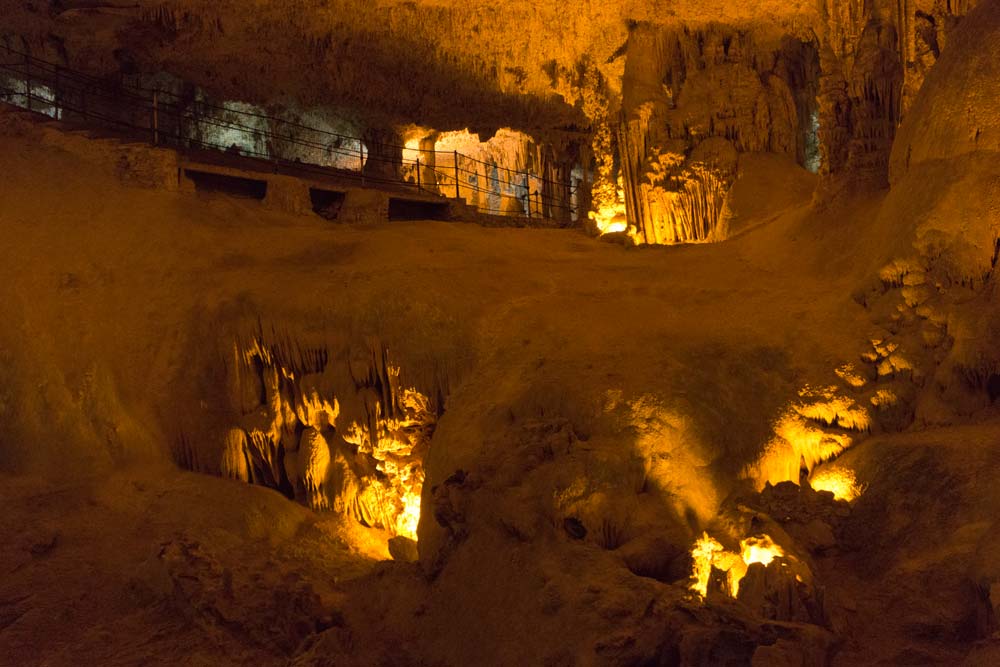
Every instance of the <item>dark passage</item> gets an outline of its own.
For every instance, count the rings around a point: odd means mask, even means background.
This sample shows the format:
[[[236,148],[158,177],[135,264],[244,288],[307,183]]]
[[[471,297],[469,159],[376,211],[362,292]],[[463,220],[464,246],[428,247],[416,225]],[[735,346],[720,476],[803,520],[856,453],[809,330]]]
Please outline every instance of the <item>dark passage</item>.
[[[329,220],[336,220],[346,198],[346,194],[342,192],[332,191],[315,188],[310,188],[310,197],[313,211],[322,218]]]
[[[991,402],[995,403],[1000,396],[1000,375],[996,374],[991,374],[987,380],[986,384],[986,388],[990,398]]]
[[[267,181],[185,169],[185,176],[193,181],[197,192],[217,192],[236,197],[247,198],[262,200],[267,196]]]
[[[447,202],[438,202],[414,200],[395,198],[389,198],[389,221],[414,220],[449,220],[449,207]]]

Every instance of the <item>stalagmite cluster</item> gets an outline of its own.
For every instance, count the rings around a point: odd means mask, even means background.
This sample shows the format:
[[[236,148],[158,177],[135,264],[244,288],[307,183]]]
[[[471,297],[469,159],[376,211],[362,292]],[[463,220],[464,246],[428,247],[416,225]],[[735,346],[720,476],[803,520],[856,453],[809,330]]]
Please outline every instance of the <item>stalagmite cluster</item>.
[[[258,336],[234,344],[230,383],[243,417],[240,424],[226,432],[218,470],[223,476],[276,489],[315,510],[338,512],[364,524],[415,540],[424,475],[423,466],[437,417],[428,399],[414,389],[400,385],[400,369],[392,365],[384,348],[373,347],[368,365],[355,377],[350,403],[360,403],[363,411],[358,421],[341,413],[341,404],[323,379],[328,363],[324,350],[303,351],[287,343],[268,345]]]

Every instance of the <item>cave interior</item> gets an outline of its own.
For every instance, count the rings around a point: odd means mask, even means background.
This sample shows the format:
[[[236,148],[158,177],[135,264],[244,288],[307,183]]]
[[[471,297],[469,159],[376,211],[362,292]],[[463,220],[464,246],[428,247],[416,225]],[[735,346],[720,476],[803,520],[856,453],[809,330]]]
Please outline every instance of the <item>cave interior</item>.
[[[0,665],[509,666],[693,666],[1000,665],[1000,293],[994,274],[1000,252],[1000,0],[647,0],[643,2],[427,0],[0,0]]]

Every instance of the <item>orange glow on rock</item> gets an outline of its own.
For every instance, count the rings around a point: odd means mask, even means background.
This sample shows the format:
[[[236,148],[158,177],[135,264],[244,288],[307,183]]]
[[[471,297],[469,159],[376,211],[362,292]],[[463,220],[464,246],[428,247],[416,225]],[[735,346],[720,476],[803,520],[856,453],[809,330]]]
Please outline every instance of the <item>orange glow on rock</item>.
[[[774,559],[785,555],[783,549],[768,536],[764,535],[747,538],[741,541],[739,554],[726,550],[721,543],[706,532],[696,541],[692,550],[694,582],[689,587],[703,597],[707,595],[709,579],[713,568],[727,573],[727,594],[734,598],[738,595],[740,583],[745,576],[751,563],[760,563],[767,567]]]
[[[849,502],[853,501],[863,493],[864,489],[858,482],[853,471],[843,468],[826,468],[815,473],[809,481],[813,489],[821,491],[828,491],[834,494],[835,498]]]

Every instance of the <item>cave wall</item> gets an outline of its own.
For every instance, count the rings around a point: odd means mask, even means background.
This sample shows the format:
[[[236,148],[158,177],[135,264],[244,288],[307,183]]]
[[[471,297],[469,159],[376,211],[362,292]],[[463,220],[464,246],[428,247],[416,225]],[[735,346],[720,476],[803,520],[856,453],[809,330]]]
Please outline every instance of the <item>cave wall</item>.
[[[786,154],[811,171],[822,173],[828,182],[844,179],[868,187],[888,186],[889,157],[897,129],[951,32],[969,8],[969,3],[827,2],[822,7],[820,24],[808,31],[788,32],[779,37],[760,25],[711,24],[672,26],[641,24],[632,27],[626,52],[616,150],[620,160],[621,193],[617,208],[608,203],[596,219],[600,231],[622,231],[621,209],[624,205],[630,238],[637,243],[672,243],[718,241],[728,237],[726,198],[739,173],[738,154],[756,152]]]
[[[573,205],[574,186],[572,172],[579,162],[580,149],[578,141],[570,140],[543,143],[524,133],[502,127],[495,135],[485,138],[467,131],[440,133],[419,129],[407,142],[407,159],[414,162],[406,167],[408,180],[415,181],[415,157],[420,157],[422,165],[432,165],[432,169],[423,171],[421,186],[449,197],[457,196],[484,214],[544,218],[567,222],[576,214]],[[426,144],[428,149],[419,149]]]
[[[887,183],[889,153],[898,126],[955,28],[975,2],[944,0],[906,0],[866,2],[826,0],[824,7],[827,29],[821,44],[820,138],[823,149],[823,172],[829,174],[852,173],[883,187]]]
[[[993,0],[972,7],[938,66],[931,71],[899,129],[890,160],[891,189],[881,215],[899,227],[916,229],[909,243],[895,249],[897,262],[910,288],[909,301],[917,303],[917,320],[944,324],[947,345],[927,396],[918,407],[918,419],[926,423],[948,422],[950,412],[971,413],[994,404],[1000,384],[1000,364],[995,343],[1000,326],[997,305],[996,269],[1000,248],[1000,116],[995,101],[1000,95],[1000,4]]]
[[[818,70],[814,49],[788,39],[774,51],[757,45],[752,32],[721,25],[711,25],[703,29],[667,29],[644,25],[633,30],[629,43],[619,138],[628,217],[635,230],[630,235],[638,243],[666,243],[719,241],[728,237],[724,209],[726,195],[737,175],[737,152],[769,152],[786,154],[804,163],[807,145],[806,124],[815,108],[815,86]]]
[[[251,10],[236,0],[142,0],[132,4],[67,1],[31,4],[1,0],[6,44],[104,77],[166,71],[217,99],[277,108],[329,111],[369,137],[395,137],[400,128],[413,123],[442,132],[466,130],[487,137],[508,126],[553,147],[553,156],[535,175],[563,177],[576,166],[582,166],[580,201],[589,205],[597,232],[624,231],[630,224],[634,241],[658,243],[724,239],[724,198],[736,174],[731,164],[712,167],[691,158],[703,139],[725,138],[737,153],[767,151],[786,155],[834,180],[843,176],[884,187],[894,131],[961,18],[976,3],[971,0],[839,0],[749,3],[713,2],[583,3],[570,13],[551,2],[456,2],[335,1],[257,2]],[[568,134],[587,148],[560,152]],[[400,171],[395,152],[377,170]]]

